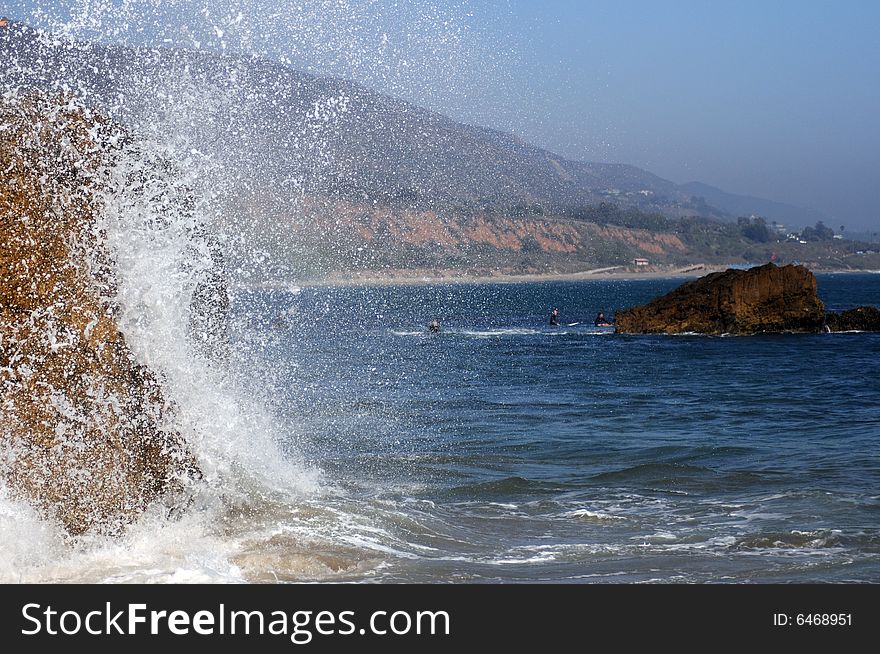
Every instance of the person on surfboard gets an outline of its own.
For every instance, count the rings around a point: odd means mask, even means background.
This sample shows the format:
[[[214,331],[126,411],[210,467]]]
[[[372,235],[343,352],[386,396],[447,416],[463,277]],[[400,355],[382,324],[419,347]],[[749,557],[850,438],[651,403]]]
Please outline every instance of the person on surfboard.
[[[555,306],[551,312],[549,323],[552,326],[559,326],[558,310]]]
[[[595,326],[610,326],[611,323],[605,318],[604,314],[601,310],[596,317],[594,322]]]

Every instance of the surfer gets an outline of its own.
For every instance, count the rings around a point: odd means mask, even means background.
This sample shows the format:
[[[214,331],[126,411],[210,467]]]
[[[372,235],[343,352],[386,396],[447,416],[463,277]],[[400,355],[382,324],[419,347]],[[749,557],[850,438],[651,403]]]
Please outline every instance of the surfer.
[[[604,314],[601,310],[596,317],[594,322],[595,326],[610,326],[609,321],[605,318]]]
[[[435,319],[430,323],[429,328],[429,332],[432,333],[439,333],[440,331],[440,324],[439,320]]]
[[[551,312],[549,323],[552,326],[559,326],[558,310],[554,307]]]

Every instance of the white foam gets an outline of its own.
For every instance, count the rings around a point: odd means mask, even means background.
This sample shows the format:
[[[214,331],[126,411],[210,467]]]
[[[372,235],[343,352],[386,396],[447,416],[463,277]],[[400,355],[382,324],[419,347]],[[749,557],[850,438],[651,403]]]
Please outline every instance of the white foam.
[[[494,338],[506,336],[532,335],[541,334],[539,330],[524,328],[496,328],[498,329],[478,330],[461,330],[453,333],[459,333],[463,335],[479,338]]]
[[[62,529],[42,519],[29,504],[9,498],[6,486],[0,486],[0,583],[22,583],[32,581],[30,571],[33,566],[50,562],[64,554],[66,548]]]
[[[636,539],[646,541],[650,543],[675,541],[679,538],[674,534],[667,531],[663,531],[648,535],[636,537],[633,538]]]
[[[155,179],[165,197],[198,191],[202,171],[195,164],[185,171],[156,164],[161,161],[175,161],[181,144],[143,141],[124,150],[108,174],[97,229],[105,234],[107,247],[115,264],[119,327],[138,360],[155,372],[169,407],[164,427],[180,433],[193,450],[205,479],[195,485],[196,500],[180,522],[169,521],[158,509],[145,516],[120,538],[87,537],[66,541],[56,526],[40,519],[30,507],[0,494],[0,578],[11,581],[239,581],[241,575],[228,559],[236,545],[213,528],[224,519],[228,504],[254,504],[275,493],[291,503],[319,488],[319,474],[298,461],[289,426],[281,425],[268,410],[260,382],[239,374],[234,350],[229,358],[205,356],[190,337],[190,313],[194,288],[212,260],[193,236],[194,227],[211,224],[211,204],[196,196],[194,214],[183,203],[158,203],[128,182],[139,175]],[[277,445],[282,439],[288,446],[283,454]]]
[[[566,517],[588,519],[602,521],[617,521],[624,520],[625,518],[606,513],[588,510],[589,509],[578,509],[566,512],[562,515]]]
[[[511,558],[499,559],[489,562],[494,565],[513,565],[534,564],[550,562],[556,560],[557,556],[554,552],[543,552],[542,553],[526,558]]]

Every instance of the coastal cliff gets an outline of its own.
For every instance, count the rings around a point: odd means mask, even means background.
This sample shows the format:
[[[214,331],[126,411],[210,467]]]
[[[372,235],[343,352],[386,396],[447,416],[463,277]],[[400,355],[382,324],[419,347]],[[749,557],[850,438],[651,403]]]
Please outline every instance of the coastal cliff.
[[[182,502],[186,479],[200,476],[195,460],[182,437],[167,426],[168,407],[155,374],[137,361],[115,320],[113,267],[96,224],[100,172],[121,136],[108,122],[64,98],[52,99],[37,94],[3,101],[0,105],[4,136],[0,146],[0,318],[0,444],[3,454],[0,471],[11,494],[30,501],[45,515],[58,521],[71,536],[87,532],[116,533],[161,497],[172,507]]]

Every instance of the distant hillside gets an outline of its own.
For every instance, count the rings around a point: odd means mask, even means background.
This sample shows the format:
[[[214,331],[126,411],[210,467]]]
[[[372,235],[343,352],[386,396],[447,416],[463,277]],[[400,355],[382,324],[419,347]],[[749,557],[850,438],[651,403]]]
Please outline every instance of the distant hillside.
[[[349,81],[316,77],[263,60],[219,56],[197,51],[128,48],[90,43],[73,43],[37,32],[19,23],[0,30],[0,56],[6,64],[2,83],[5,88],[71,89],[124,123],[145,128],[172,102],[190,101],[198,109],[198,98],[186,98],[192,92],[205,94],[204,112],[212,111],[211,98],[221,96],[216,125],[220,131],[194,135],[206,152],[216,151],[219,138],[236,149],[243,169],[260,172],[255,176],[267,190],[295,189],[309,193],[428,208],[450,207],[474,212],[490,206],[538,205],[549,213],[609,201],[675,216],[696,213],[688,191],[645,171],[629,165],[574,162],[498,131],[461,124],[439,114],[375,92]]]
[[[5,62],[0,87],[3,91],[37,89],[75,94],[140,135],[171,142],[183,168],[207,160],[216,168],[207,191],[221,197],[224,207],[215,213],[240,243],[269,255],[268,269],[327,271],[388,267],[518,268],[539,271],[630,264],[634,257],[650,256],[652,261],[675,264],[726,257],[769,256],[769,252],[751,250],[719,227],[720,236],[679,238],[662,218],[729,218],[757,213],[773,220],[804,224],[814,222],[816,213],[802,212],[796,221],[790,206],[725,193],[701,184],[680,186],[631,165],[575,162],[496,130],[461,124],[435,112],[381,94],[353,82],[309,75],[266,60],[221,56],[200,51],[141,48],[72,42],[13,23],[0,30],[0,60]],[[620,221],[614,229],[587,225],[597,213],[584,209],[611,205],[634,211],[635,222]]]
[[[699,182],[689,182],[678,187],[696,198],[704,198],[707,204],[722,210],[734,217],[757,215],[765,217],[769,221],[773,221],[798,229],[808,225],[812,225],[819,221],[828,222],[829,218],[826,214],[814,209],[800,207],[755,197],[732,194],[712,186]]]

